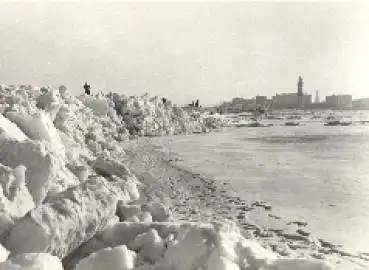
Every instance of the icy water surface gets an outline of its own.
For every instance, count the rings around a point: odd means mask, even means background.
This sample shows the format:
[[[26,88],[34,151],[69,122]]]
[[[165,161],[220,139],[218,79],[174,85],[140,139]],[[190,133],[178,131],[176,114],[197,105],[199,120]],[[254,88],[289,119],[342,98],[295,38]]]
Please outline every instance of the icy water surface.
[[[263,200],[273,205],[273,213],[287,219],[294,218],[306,220],[309,224],[309,229],[317,236],[344,246],[349,249],[359,251],[369,251],[369,125],[361,125],[334,127],[325,126],[320,122],[307,122],[302,126],[289,127],[285,126],[275,126],[264,128],[233,128],[206,135],[179,136],[154,139],[156,143],[163,145],[173,152],[178,153],[183,160],[182,164],[194,171],[206,174],[218,179],[230,182],[233,190],[237,192],[239,196],[249,200]]]

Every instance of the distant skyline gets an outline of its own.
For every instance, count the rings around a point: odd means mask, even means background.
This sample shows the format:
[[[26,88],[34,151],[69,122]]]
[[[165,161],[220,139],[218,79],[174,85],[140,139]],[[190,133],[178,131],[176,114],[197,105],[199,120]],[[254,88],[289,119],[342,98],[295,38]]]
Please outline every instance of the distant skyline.
[[[0,83],[14,84],[55,85],[65,84],[73,94],[82,93],[85,80],[89,83],[93,94],[101,90],[136,95],[145,94],[164,96],[178,104],[185,104],[199,98],[201,104],[208,105],[230,100],[234,97],[270,96],[285,92],[296,92],[298,77],[302,76],[304,80],[304,91],[314,96],[317,89],[321,98],[331,94],[352,94],[354,98],[369,97],[369,7],[367,1],[312,2],[236,2],[232,3],[190,2],[133,3],[123,2],[108,3],[68,2],[0,2]]]

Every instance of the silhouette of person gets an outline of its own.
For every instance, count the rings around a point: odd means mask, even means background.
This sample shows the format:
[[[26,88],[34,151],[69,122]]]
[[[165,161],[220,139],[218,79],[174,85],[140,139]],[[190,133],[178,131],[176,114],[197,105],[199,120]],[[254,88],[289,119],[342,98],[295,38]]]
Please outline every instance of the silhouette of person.
[[[84,87],[83,85],[85,92],[85,94],[90,95],[91,93],[90,92],[90,88],[91,86],[86,83],[88,82],[85,82]]]
[[[195,107],[199,107],[199,99],[197,99],[195,105]]]

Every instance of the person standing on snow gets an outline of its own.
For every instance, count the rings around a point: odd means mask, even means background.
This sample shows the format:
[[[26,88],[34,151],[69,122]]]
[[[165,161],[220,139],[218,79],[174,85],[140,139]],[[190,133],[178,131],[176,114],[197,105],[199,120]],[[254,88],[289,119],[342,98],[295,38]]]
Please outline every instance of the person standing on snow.
[[[85,92],[85,94],[90,95],[90,88],[91,86],[86,83],[88,82],[85,82],[84,87],[83,85]]]

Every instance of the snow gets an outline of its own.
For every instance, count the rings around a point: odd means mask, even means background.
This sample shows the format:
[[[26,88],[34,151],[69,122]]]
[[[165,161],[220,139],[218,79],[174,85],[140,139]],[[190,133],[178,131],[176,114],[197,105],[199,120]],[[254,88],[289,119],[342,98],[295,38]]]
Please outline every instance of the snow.
[[[79,99],[80,100],[84,103],[84,105],[90,108],[94,111],[94,113],[100,116],[106,116],[108,112],[109,108],[109,105],[106,99],[102,98],[97,98],[90,96],[80,96]]]
[[[26,173],[26,184],[37,206],[45,199],[49,190],[54,192],[59,192],[71,186],[78,184],[78,179],[70,172],[65,167],[64,160],[59,156],[48,151],[47,147],[40,142],[31,141],[29,140],[21,142],[8,138],[0,140],[0,145],[1,149],[0,154],[0,162],[5,165],[14,168],[20,164],[24,165],[27,168]]]
[[[136,255],[133,251],[129,250],[125,245],[121,245],[113,248],[106,248],[92,254],[78,263],[74,269],[75,270],[99,270],[103,269],[116,270],[126,270],[133,269],[134,267]]]
[[[141,206],[139,205],[126,205],[124,204],[120,201],[117,206],[117,214],[122,221],[125,220],[126,220],[134,216],[137,216],[141,211]]]
[[[0,229],[0,234],[10,228],[14,223],[16,221],[28,213],[32,209],[35,207],[32,197],[25,185],[25,174],[26,168],[21,165],[17,166],[14,170],[0,163],[0,213],[2,217]]]
[[[7,249],[0,244],[0,263],[6,260],[8,257],[10,253]]]
[[[48,114],[42,111],[41,111],[32,115],[28,115],[12,112],[7,113],[6,116],[7,118],[15,123],[27,134],[29,138],[42,141],[43,139],[49,143],[51,149],[57,153],[63,156],[65,154],[65,150],[60,138],[58,132],[54,126]]]
[[[167,220],[169,216],[169,212],[168,208],[163,205],[156,202],[149,202],[142,207],[145,212],[145,210],[147,211],[151,214],[153,221],[163,221]]]
[[[0,263],[0,270],[57,270],[63,270],[62,264],[58,258],[49,254],[45,253],[29,253],[27,254],[23,254],[13,257],[8,260],[4,262]]]
[[[322,260],[315,260],[308,258],[283,258],[262,246],[254,240],[246,239],[242,236],[238,227],[232,222],[211,223],[207,224],[192,222],[169,222],[171,215],[169,206],[157,201],[150,201],[150,197],[140,199],[140,182],[124,162],[126,157],[121,142],[131,137],[182,134],[208,131],[228,125],[223,117],[201,114],[194,111],[186,112],[169,101],[165,102],[159,97],[137,96],[128,97],[124,95],[110,93],[105,95],[73,97],[65,86],[54,87],[10,86],[0,85],[0,242],[0,270],[21,269],[62,270],[61,259],[66,270],[125,269],[177,270],[206,269],[222,270],[257,269],[283,270],[298,269],[324,270],[332,268]]]
[[[239,270],[240,268],[237,264],[226,258],[227,257],[220,256],[215,252],[213,252],[208,261],[207,264],[208,269],[217,270]]]
[[[148,232],[137,235],[135,239],[129,245],[129,247],[138,252],[140,257],[142,257],[142,260],[146,261],[146,260],[152,263],[153,263],[160,259],[164,253],[165,249],[163,240],[161,238],[158,233],[155,229],[150,229]]]
[[[18,128],[18,126],[0,114],[0,136],[7,136],[7,137],[15,139],[19,141],[23,141],[28,139],[28,137],[24,134],[22,130]]]
[[[76,248],[92,237],[95,233],[106,228],[110,217],[114,216],[118,199],[129,195],[124,192],[124,182],[109,184],[103,177],[96,177],[84,182],[77,187],[66,190],[30,212],[28,216],[22,220],[10,231],[9,235],[4,244],[14,254],[19,254],[29,252],[48,252],[61,258],[65,257],[68,253]],[[130,200],[129,196],[126,200]]]

